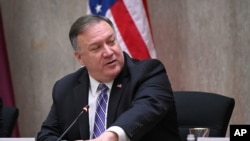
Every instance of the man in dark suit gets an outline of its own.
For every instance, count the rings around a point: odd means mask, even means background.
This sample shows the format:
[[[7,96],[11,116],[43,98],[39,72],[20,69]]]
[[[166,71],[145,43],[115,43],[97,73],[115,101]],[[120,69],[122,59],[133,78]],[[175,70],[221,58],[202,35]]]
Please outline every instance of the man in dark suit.
[[[53,89],[53,103],[47,118],[43,123],[41,129],[37,137],[37,141],[53,141],[58,139],[77,116],[85,105],[89,105],[88,113],[84,113],[72,127],[67,132],[62,139],[67,140],[76,140],[78,139],[94,141],[180,141],[174,100],[170,83],[164,67],[162,63],[155,59],[145,60],[141,61],[130,58],[127,54],[123,52],[117,41],[114,27],[111,21],[105,17],[92,15],[89,15],[78,18],[72,26],[69,34],[71,43],[75,51],[74,54],[81,65],[84,66],[77,71],[64,77],[56,82]],[[95,116],[95,112],[97,105],[96,100],[100,92],[97,88],[99,83],[104,83],[108,88],[108,107],[105,111],[105,122],[106,130],[100,136],[94,137]]]

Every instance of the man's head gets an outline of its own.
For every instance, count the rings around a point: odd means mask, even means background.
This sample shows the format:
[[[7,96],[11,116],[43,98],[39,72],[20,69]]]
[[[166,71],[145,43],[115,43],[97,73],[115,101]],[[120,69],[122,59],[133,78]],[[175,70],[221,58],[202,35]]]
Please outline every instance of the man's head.
[[[74,54],[77,59],[79,63],[87,68],[90,75],[97,80],[101,82],[108,82],[114,79],[121,71],[123,67],[124,63],[124,58],[122,50],[117,40],[113,24],[108,18],[100,16],[94,15],[88,15],[79,18],[75,21],[71,27],[69,35],[70,40],[74,50]]]

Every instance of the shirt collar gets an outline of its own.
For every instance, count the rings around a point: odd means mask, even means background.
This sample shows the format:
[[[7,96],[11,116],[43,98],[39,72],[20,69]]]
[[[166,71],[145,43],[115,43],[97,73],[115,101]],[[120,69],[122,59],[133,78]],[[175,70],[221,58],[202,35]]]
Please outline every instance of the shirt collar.
[[[96,94],[97,93],[97,89],[100,83],[101,82],[99,82],[90,75],[89,74],[90,85],[89,90],[90,90],[92,94]],[[112,81],[105,83],[104,84],[109,88],[108,91],[109,93],[112,87],[113,81],[112,79]]]

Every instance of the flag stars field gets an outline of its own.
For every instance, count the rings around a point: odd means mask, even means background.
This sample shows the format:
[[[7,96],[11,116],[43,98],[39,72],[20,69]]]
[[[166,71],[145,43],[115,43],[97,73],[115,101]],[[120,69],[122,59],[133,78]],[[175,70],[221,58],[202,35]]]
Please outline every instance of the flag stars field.
[[[97,4],[95,8],[96,12],[96,13],[100,13],[101,11],[102,5]]]

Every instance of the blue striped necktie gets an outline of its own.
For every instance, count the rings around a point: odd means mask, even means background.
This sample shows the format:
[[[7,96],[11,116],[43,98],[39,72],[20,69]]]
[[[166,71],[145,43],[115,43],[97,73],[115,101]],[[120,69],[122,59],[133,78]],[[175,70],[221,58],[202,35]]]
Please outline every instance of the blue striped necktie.
[[[97,137],[105,131],[106,127],[105,122],[107,103],[108,97],[107,92],[108,88],[105,84],[101,83],[102,84],[99,84],[98,88],[101,92],[98,97],[97,101],[95,117],[94,127],[93,134],[93,138],[96,138]]]

